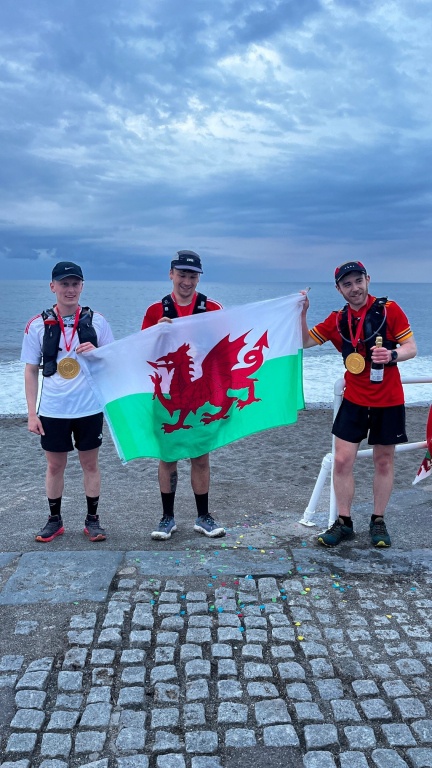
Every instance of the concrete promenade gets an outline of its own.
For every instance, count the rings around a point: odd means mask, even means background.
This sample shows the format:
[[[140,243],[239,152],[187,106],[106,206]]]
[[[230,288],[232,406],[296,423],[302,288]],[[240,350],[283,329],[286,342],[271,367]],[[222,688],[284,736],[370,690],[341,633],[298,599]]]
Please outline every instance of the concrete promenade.
[[[428,481],[412,488],[398,477],[389,510],[389,526],[395,546],[384,552],[371,549],[368,538],[370,468],[359,480],[355,539],[331,551],[315,546],[316,533],[327,525],[325,493],[314,530],[297,525],[313,487],[306,467],[303,481],[281,489],[287,462],[310,465],[309,450],[318,452],[316,475],[327,435],[306,450],[288,441],[278,454],[282,429],[219,450],[213,458],[212,496],[229,533],[224,539],[209,540],[194,533],[187,464],[182,466],[176,517],[179,530],[168,543],[153,542],[148,535],[159,514],[154,461],[119,469],[108,441],[103,450],[105,512],[103,520],[111,534],[107,542],[92,546],[82,534],[83,510],[74,508],[82,487],[69,485],[81,476],[73,459],[68,470],[69,486],[65,498],[65,535],[46,546],[34,543],[34,533],[46,518],[43,487],[35,489],[35,478],[43,478],[43,458],[34,446],[25,455],[32,474],[23,471],[24,446],[29,438],[22,423],[2,423],[3,446],[15,434],[12,450],[21,455],[20,473],[1,449],[3,521],[13,510],[17,524],[0,553],[0,768],[249,768],[253,760],[256,768],[432,768],[432,534],[428,519],[430,496]],[[135,499],[129,515],[124,499]],[[325,423],[325,413],[313,419]]]

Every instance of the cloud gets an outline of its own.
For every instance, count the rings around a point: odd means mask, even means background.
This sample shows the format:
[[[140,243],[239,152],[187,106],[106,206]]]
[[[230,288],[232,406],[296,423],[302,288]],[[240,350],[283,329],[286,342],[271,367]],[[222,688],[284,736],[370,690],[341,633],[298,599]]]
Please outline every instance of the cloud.
[[[305,278],[312,269],[316,279],[326,280],[332,272],[336,252],[374,260],[384,275],[397,263],[392,279],[405,279],[404,261],[409,251],[412,280],[423,280],[430,254],[430,65],[431,10],[426,0],[399,0],[395,3],[340,0],[273,0],[247,3],[237,0],[180,4],[175,0],[40,2],[25,0],[16,7],[6,3],[0,10],[0,261],[4,277],[46,277],[49,259],[70,258],[87,262],[96,275],[102,261],[114,279],[138,269],[138,278],[161,277],[174,250],[187,247],[203,252],[214,280],[222,263],[229,264],[232,279],[243,279],[245,260],[263,279],[297,276],[296,254]]]

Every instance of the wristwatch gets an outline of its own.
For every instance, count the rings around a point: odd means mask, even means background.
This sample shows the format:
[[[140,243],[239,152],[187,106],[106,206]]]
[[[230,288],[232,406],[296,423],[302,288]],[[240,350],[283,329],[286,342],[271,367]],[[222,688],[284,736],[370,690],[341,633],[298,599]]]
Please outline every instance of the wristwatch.
[[[391,353],[391,362],[393,362],[397,361],[398,357],[398,352],[396,350],[392,350]]]

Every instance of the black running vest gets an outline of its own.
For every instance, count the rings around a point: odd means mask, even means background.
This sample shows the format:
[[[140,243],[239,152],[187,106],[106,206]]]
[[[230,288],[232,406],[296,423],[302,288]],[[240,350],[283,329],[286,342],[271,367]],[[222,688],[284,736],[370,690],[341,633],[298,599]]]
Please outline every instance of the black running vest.
[[[376,298],[368,310],[365,317],[363,328],[363,332],[364,342],[360,341],[358,346],[360,353],[363,347],[366,351],[365,360],[371,361],[371,348],[375,345],[376,336],[379,335],[383,337],[383,346],[391,351],[397,347],[396,343],[387,339],[386,334],[386,324],[385,305],[387,301],[387,297]],[[350,340],[350,333],[348,323],[348,304],[346,304],[343,309],[339,311],[337,321],[337,326],[343,340],[342,349],[342,354],[344,361],[348,355],[355,350]],[[386,365],[396,365],[396,362],[391,362]]]
[[[57,370],[57,356],[60,348],[61,334],[61,330],[57,316],[53,309],[49,308],[41,313],[42,318],[44,322],[44,334],[42,348],[42,374],[46,377],[52,376]],[[82,307],[80,314],[77,329],[78,336],[80,343],[90,342],[96,347],[98,346],[97,335],[95,330],[92,324],[93,312],[89,307]]]
[[[162,299],[163,316],[172,319],[177,318],[178,314],[171,294],[169,294]],[[193,309],[192,314],[198,314],[206,312],[206,308],[207,296],[201,293],[197,293],[195,304]]]

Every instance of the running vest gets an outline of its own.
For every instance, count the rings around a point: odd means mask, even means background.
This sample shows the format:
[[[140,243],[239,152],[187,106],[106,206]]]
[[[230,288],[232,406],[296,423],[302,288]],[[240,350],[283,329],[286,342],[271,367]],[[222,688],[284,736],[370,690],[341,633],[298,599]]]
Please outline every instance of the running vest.
[[[162,299],[163,316],[172,319],[177,318],[178,314],[173,300],[171,294],[169,294]],[[192,314],[198,314],[206,312],[206,308],[207,296],[201,293],[197,293],[195,304],[193,309]]]
[[[52,376],[57,370],[57,357],[60,346],[61,336],[61,331],[56,314],[51,307],[40,314],[44,322],[44,334],[42,348],[42,374],[46,377]],[[97,335],[95,330],[92,324],[93,312],[89,307],[82,307],[80,314],[77,329],[78,336],[80,343],[90,342],[96,347],[98,346]]]
[[[386,339],[386,324],[385,305],[387,301],[387,296],[375,299],[366,314],[363,327],[364,342],[360,340],[359,347],[365,347],[366,353],[365,357],[370,363],[371,359],[371,347],[375,345],[376,336],[381,335],[383,339],[383,347],[391,350],[396,349],[396,343]],[[348,323],[348,303],[338,312],[337,326],[343,340],[342,349],[342,354],[344,361],[348,355],[355,350],[350,340],[350,335]],[[385,365],[397,365],[396,360]]]

